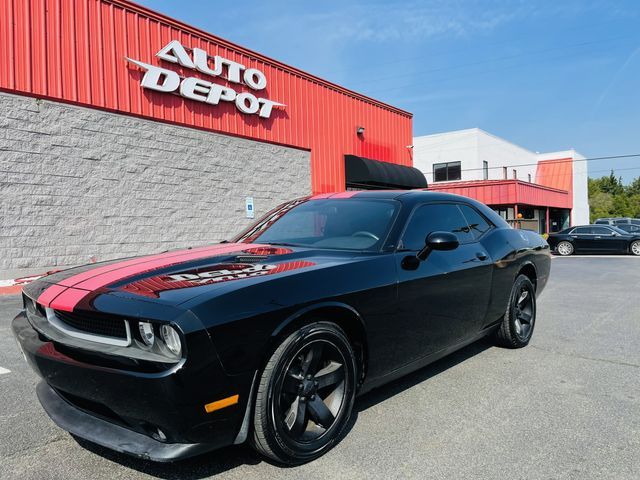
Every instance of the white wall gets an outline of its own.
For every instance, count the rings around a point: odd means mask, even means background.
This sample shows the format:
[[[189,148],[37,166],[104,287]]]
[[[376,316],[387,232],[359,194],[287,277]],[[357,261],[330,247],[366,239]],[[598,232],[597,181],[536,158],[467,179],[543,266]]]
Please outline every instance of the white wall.
[[[429,184],[433,183],[433,165],[439,163],[461,161],[461,175],[463,181],[482,179],[482,164],[479,160],[478,151],[477,128],[417,137],[413,138],[413,156],[414,166],[423,172]]]
[[[460,161],[462,170],[462,181],[483,180],[483,160],[488,162],[490,180],[500,180],[504,178],[503,167],[507,166],[507,179],[513,179],[513,170],[515,169],[519,180],[528,181],[528,174],[535,182],[536,161],[536,154],[505,140],[477,128],[471,129],[417,137],[414,138],[414,148],[413,152],[414,166],[424,173],[429,183],[433,183],[433,165],[439,163]]]

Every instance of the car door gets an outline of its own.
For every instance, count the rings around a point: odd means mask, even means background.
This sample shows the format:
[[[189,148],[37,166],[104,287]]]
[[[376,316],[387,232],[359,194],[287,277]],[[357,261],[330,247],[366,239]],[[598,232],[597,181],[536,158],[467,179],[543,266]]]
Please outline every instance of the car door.
[[[604,226],[592,226],[591,231],[593,236],[594,250],[605,253],[617,253],[626,250],[626,245],[628,242],[625,236],[618,234],[608,227]]]
[[[488,306],[491,284],[493,264],[486,250],[477,239],[481,235],[474,235],[475,227],[470,227],[458,205],[453,203],[440,203],[418,205],[410,217],[400,241],[396,257],[398,276],[398,321],[392,326],[402,343],[395,346],[407,363],[455,344],[475,334],[483,321]],[[454,232],[460,241],[458,248],[450,251],[432,251],[426,260],[410,268],[403,259],[416,255],[425,244],[425,238],[434,231]]]
[[[591,251],[597,248],[593,241],[594,237],[591,232],[591,227],[577,227],[568,235],[569,239],[573,242],[576,251]]]

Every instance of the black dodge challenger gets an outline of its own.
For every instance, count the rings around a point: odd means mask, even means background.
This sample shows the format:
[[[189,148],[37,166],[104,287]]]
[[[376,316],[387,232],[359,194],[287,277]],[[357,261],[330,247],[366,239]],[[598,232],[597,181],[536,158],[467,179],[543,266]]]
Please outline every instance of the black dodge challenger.
[[[259,452],[285,465],[310,461],[330,449],[341,437],[357,395],[421,367],[484,336],[492,334],[500,345],[515,348],[528,345],[536,321],[536,298],[547,284],[550,268],[549,245],[536,233],[513,229],[488,207],[465,197],[425,191],[370,191],[320,195],[291,201],[276,208],[230,242],[74,268],[49,275],[24,287],[24,308],[11,325],[26,359],[42,378],[36,392],[51,419],[70,433],[109,448],[155,461],[172,461],[216,448],[249,440]]]

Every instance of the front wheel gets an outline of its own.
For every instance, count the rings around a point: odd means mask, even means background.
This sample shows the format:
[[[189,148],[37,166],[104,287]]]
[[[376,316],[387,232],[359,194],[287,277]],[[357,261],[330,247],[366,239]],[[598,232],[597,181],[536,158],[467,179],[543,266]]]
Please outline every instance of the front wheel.
[[[630,251],[633,255],[640,256],[640,240],[635,240],[637,241],[632,242],[630,246]]]
[[[510,348],[520,348],[526,346],[529,342],[532,336],[535,324],[536,316],[536,306],[535,287],[529,278],[524,275],[519,275],[516,279],[513,285],[508,305],[501,324],[496,333],[497,343],[502,346]]]
[[[557,246],[556,251],[562,256],[568,256],[573,254],[574,252],[574,246],[569,242],[565,241],[561,241]]]
[[[253,446],[262,454],[282,464],[293,465],[311,461],[328,451],[339,439],[349,419],[354,402],[356,386],[356,363],[354,353],[347,337],[336,324],[325,322],[318,322],[303,327],[286,338],[273,353],[262,374],[255,402]]]

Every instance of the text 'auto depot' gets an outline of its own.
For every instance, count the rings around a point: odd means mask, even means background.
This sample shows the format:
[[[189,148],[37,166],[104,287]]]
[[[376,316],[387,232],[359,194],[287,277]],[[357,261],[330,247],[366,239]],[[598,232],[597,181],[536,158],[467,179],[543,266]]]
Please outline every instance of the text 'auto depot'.
[[[189,77],[183,78],[175,71],[128,58],[126,59],[132,63],[146,70],[141,82],[141,87],[161,92],[176,93],[185,98],[214,105],[218,105],[220,101],[234,102],[239,111],[246,114],[256,114],[262,118],[269,118],[274,107],[285,107],[282,103],[259,97],[250,92],[237,92],[233,88],[207,81],[197,77]],[[243,84],[256,91],[264,90],[267,85],[267,79],[263,72],[255,68],[248,68],[237,62],[218,56],[210,57],[205,50],[193,47],[191,56],[185,48],[178,40],[172,40],[155,55],[161,59],[204,74],[225,79],[232,83]],[[213,68],[209,63],[213,59]]]

